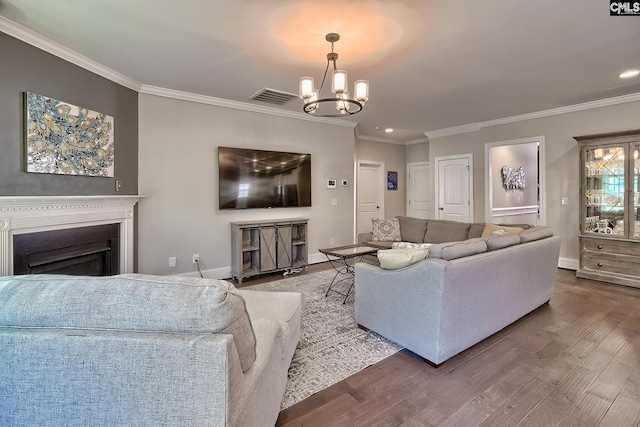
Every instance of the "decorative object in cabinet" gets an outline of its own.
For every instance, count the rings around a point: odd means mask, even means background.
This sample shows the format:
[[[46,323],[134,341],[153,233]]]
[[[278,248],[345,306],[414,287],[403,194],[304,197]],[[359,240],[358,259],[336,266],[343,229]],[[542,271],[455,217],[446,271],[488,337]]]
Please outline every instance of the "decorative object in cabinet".
[[[640,130],[621,132],[574,137],[580,146],[580,264],[576,275],[580,277],[640,288]]]

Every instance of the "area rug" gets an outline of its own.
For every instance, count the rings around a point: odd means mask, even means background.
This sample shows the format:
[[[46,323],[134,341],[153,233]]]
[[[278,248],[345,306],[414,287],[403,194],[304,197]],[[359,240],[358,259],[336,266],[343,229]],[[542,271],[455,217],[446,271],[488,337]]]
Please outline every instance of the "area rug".
[[[344,297],[332,292],[325,298],[325,292],[335,273],[332,269],[316,273],[289,277],[272,282],[241,288],[268,291],[293,291],[302,293],[301,337],[288,373],[288,381],[281,408],[284,409],[399,351],[400,347],[376,334],[359,329],[355,323],[353,295],[343,304]]]

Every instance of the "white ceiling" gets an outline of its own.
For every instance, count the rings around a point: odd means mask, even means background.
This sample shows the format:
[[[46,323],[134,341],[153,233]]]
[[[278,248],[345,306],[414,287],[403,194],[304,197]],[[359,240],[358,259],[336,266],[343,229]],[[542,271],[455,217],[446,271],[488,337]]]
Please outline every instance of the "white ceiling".
[[[631,94],[640,94],[640,78],[621,80],[618,75],[629,68],[640,68],[640,16],[609,16],[609,3],[605,0],[419,0],[407,1],[341,0],[0,0],[0,15],[141,84],[267,107],[271,105],[248,99],[264,87],[297,94],[299,76],[310,75],[320,82],[330,47],[323,37],[331,31],[342,35],[335,47],[339,67],[348,70],[350,83],[358,79],[370,80],[370,98],[361,113],[345,119],[358,122],[357,133],[373,140],[415,141],[425,137],[425,132],[514,116]],[[296,99],[277,109],[301,111],[303,101]],[[391,135],[373,127],[396,129]]]

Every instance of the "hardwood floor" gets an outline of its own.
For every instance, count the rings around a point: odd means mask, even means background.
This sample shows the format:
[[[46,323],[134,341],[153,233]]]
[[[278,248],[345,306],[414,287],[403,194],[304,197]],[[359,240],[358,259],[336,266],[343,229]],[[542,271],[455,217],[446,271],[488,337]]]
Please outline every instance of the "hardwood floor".
[[[574,271],[558,269],[554,296],[550,302],[517,322],[446,362],[438,368],[434,368],[406,350],[400,352],[282,411],[277,426],[401,426],[405,427],[436,426],[639,426],[640,419],[640,290],[576,278]]]

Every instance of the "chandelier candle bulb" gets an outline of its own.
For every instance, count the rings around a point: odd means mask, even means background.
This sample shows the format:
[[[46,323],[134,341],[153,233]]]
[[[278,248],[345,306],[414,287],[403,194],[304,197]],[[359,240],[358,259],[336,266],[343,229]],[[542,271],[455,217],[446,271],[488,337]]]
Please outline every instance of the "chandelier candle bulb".
[[[347,71],[341,70],[335,70],[333,77],[333,87],[332,89],[333,93],[340,94],[347,92]]]
[[[304,100],[312,98],[314,94],[314,81],[313,77],[301,77],[300,80],[300,97]]]
[[[355,99],[360,102],[364,103],[368,100],[369,82],[365,80],[357,80],[354,85],[354,91]]]

